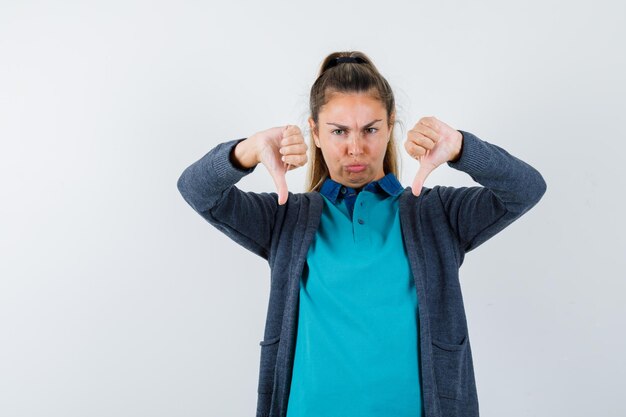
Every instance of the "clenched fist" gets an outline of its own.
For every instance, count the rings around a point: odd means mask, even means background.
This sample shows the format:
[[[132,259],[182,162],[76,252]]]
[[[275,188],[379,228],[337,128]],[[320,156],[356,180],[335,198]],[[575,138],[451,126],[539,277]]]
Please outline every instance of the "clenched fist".
[[[405,149],[411,157],[419,161],[420,166],[412,184],[412,192],[416,197],[420,194],[423,184],[428,175],[438,166],[449,161],[456,160],[460,155],[462,143],[462,134],[445,123],[433,117],[423,117],[418,122],[407,134],[407,138],[404,145]]]

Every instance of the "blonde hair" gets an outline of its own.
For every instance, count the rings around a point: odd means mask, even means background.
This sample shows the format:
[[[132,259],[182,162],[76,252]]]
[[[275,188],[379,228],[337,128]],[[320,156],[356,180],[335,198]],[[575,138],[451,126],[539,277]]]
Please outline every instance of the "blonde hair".
[[[326,104],[333,93],[355,93],[364,92],[381,101],[385,107],[389,126],[391,131],[383,163],[384,174],[392,173],[399,178],[398,154],[394,137],[394,121],[390,119],[395,110],[395,101],[393,92],[388,82],[378,71],[368,56],[358,51],[346,51],[344,52],[333,52],[326,57],[321,65],[318,77],[311,88],[310,97],[310,116],[313,120],[317,130],[320,108]],[[329,171],[322,154],[321,149],[314,144],[313,130],[310,136],[310,153],[306,184],[306,191],[318,191],[322,183],[329,175]],[[360,62],[351,62],[337,63],[336,58],[347,57],[355,58]]]

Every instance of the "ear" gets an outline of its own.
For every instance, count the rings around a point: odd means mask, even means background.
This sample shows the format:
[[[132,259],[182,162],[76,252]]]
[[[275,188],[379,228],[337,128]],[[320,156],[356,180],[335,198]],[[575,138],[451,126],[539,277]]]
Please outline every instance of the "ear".
[[[311,132],[316,146],[319,148],[321,147],[320,145],[319,138],[316,132],[317,132],[317,130],[315,124],[315,123],[312,117],[309,117],[308,121],[310,130]]]

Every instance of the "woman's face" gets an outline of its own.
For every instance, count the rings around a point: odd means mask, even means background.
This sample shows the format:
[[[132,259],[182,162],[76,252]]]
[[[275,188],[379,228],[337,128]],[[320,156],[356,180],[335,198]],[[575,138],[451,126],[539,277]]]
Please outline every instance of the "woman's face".
[[[366,93],[333,93],[328,101],[320,110],[318,117],[317,135],[313,119],[309,117],[309,123],[316,146],[320,148],[329,171],[331,179],[343,185],[358,189],[371,182],[382,178],[385,174],[383,170],[383,162],[388,142],[390,138],[390,131],[385,108],[382,102]]]

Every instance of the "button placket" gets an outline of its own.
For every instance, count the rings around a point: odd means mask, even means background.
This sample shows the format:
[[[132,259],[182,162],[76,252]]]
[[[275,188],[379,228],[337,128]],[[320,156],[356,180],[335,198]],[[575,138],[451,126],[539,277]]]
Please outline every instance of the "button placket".
[[[367,221],[366,211],[367,207],[367,192],[361,191],[357,196],[355,203],[353,214],[353,227],[354,233],[355,243],[367,243],[368,239],[368,230],[366,229]]]

